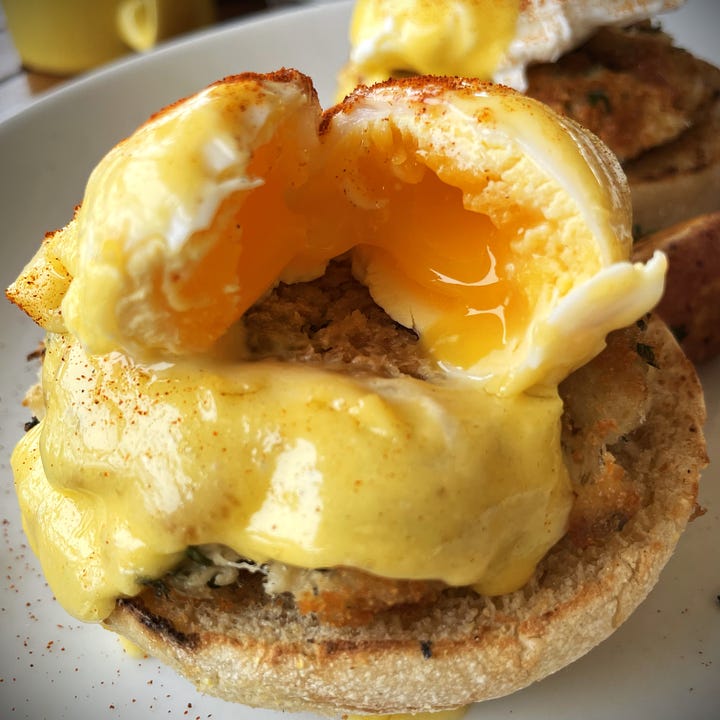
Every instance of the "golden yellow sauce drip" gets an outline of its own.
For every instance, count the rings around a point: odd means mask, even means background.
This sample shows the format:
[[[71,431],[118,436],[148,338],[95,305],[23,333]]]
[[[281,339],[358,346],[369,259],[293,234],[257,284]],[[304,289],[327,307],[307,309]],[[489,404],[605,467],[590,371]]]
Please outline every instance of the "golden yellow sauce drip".
[[[391,3],[381,0],[359,0],[355,6],[350,28],[351,62],[342,79],[341,96],[352,90],[353,80],[369,84],[384,80],[394,75],[406,73],[475,77],[489,81],[514,37],[520,10],[520,0],[397,0]]]
[[[139,660],[147,657],[147,653],[135,643],[121,635],[118,635],[118,641],[123,650],[130,658]]]
[[[558,396],[497,398],[461,383],[437,385],[415,380],[354,377],[300,365],[197,363],[145,369],[119,354],[89,356],[68,336],[50,336],[43,368],[47,415],[18,445],[11,459],[27,535],[60,602],[76,617],[99,620],[111,612],[116,596],[137,594],[145,580],[157,577],[175,566],[188,544],[221,543],[258,562],[272,559],[303,567],[353,566],[385,577],[441,579],[452,585],[473,585],[492,595],[512,591],[526,582],[538,561],[563,533],[571,495],[559,443],[561,402]]]

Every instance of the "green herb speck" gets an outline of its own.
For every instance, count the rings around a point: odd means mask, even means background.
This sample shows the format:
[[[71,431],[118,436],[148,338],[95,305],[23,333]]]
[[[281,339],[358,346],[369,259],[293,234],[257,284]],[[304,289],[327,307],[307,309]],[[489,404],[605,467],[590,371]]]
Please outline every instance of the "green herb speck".
[[[654,349],[649,345],[642,343],[636,343],[636,350],[639,356],[649,365],[653,367],[658,368],[655,357]]]
[[[587,98],[590,104],[594,107],[600,104],[602,104],[606,113],[610,113],[612,109],[610,101],[606,93],[601,89],[593,89],[587,92]]]

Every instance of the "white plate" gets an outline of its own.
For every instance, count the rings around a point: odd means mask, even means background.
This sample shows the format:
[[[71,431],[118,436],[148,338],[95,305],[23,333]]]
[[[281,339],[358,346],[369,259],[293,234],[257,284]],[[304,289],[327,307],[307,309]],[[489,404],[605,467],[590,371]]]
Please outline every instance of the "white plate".
[[[46,230],[65,224],[79,199],[89,170],[108,149],[156,109],[225,75],[248,70],[269,71],[284,65],[297,67],[314,78],[322,101],[327,105],[333,95],[335,75],[347,53],[346,37],[351,5],[340,1],[277,14],[211,31],[170,45],[144,57],[123,61],[63,88],[0,125],[0,283],[6,287],[29,257]],[[114,636],[98,627],[82,625],[67,616],[55,602],[23,537],[7,458],[28,417],[18,404],[35,371],[24,359],[41,335],[10,303],[0,302],[1,336],[0,486],[2,533],[0,544],[0,717],[42,720],[149,717],[278,720],[288,715],[237,707],[203,695],[152,659],[138,660],[125,655]],[[569,668],[511,697],[473,707],[467,719],[615,718],[696,720],[720,717],[720,472],[716,466],[704,474],[701,499],[709,512],[691,524],[653,594],[614,636]],[[665,22],[681,44],[720,64],[717,35],[720,6],[715,0],[693,0]],[[711,457],[720,460],[720,362],[702,368],[709,413],[707,428]]]

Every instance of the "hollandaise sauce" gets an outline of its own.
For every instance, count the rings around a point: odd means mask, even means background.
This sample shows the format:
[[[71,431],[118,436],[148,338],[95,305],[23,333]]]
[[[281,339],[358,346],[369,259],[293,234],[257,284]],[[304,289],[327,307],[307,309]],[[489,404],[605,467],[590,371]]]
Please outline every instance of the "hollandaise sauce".
[[[379,0],[359,0],[355,6],[350,28],[351,58],[357,73],[365,84],[381,81],[393,76],[410,73],[418,75],[427,74],[474,77],[487,80],[491,79],[499,61],[514,37],[521,4],[519,0],[444,0],[401,0],[390,3]]]
[[[563,533],[571,495],[559,445],[561,402],[557,395],[500,399],[459,384],[357,377],[295,365],[280,367],[270,362],[225,365],[208,362],[141,367],[119,353],[89,357],[70,335],[49,336],[42,374],[48,414],[20,441],[12,460],[27,535],[60,602],[73,614],[85,620],[100,620],[111,612],[116,596],[137,594],[145,582],[173,568],[189,544],[222,543],[257,563],[273,560],[304,567],[350,566],[388,577],[441,579],[452,585],[476,585],[480,591],[495,594],[513,590],[525,583],[540,559]]]

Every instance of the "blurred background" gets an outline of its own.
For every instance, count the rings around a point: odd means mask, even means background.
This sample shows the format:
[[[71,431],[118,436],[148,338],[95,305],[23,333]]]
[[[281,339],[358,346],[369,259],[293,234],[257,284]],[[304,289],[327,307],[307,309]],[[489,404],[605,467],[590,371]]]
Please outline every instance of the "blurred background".
[[[130,53],[147,51],[158,44],[208,26],[226,23],[255,14],[271,12],[306,3],[312,0],[3,0],[0,4],[0,116],[6,116],[19,110],[37,96],[71,78]]]

